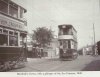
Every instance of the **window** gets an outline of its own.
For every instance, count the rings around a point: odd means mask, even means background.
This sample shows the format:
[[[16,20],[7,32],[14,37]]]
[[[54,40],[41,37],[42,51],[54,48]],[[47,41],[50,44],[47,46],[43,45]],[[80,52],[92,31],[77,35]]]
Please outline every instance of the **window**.
[[[68,48],[68,41],[65,41],[64,39],[63,44],[63,48],[66,49]]]
[[[9,32],[9,46],[18,46],[18,33],[10,31]]]
[[[17,5],[12,3],[11,1],[10,3],[9,10],[9,14],[14,17],[17,18],[18,18],[18,6]]]
[[[9,31],[9,35],[12,35],[13,37],[13,32],[11,31]]]
[[[4,34],[8,35],[8,31],[7,30],[3,30],[3,34]]]
[[[18,46],[18,38],[14,36],[10,36],[9,39],[9,45],[12,46]]]
[[[8,44],[8,36],[3,34],[0,34],[0,45],[7,46]]]
[[[0,11],[4,13],[8,14],[8,5],[6,1],[0,0]]]
[[[59,29],[59,35],[63,35],[63,29]]]
[[[72,31],[71,28],[64,28],[63,30],[63,34],[66,35],[72,35]]]
[[[71,47],[71,43],[69,39],[68,41],[68,47],[70,50]]]
[[[23,8],[20,7],[20,18],[23,18]]]
[[[1,33],[0,36],[0,45],[3,46],[18,46],[18,32],[16,31],[6,29],[0,28]]]
[[[7,46],[8,44],[8,32],[5,28],[4,30],[0,28],[0,32],[3,34],[0,34],[0,45]]]
[[[14,36],[18,37],[18,33],[16,32],[14,32]]]
[[[2,28],[0,28],[0,33],[2,33]]]

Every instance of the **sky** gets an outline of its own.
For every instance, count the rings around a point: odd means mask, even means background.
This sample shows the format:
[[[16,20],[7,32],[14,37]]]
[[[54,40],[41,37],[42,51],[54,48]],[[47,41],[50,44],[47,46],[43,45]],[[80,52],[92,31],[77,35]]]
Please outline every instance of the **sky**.
[[[58,35],[58,25],[63,24],[72,24],[77,31],[78,44],[78,48],[80,48],[87,45],[93,44],[93,25],[94,23],[95,31],[95,35],[96,41],[99,41],[100,39],[100,33],[99,35],[100,29],[100,11],[99,0],[14,0],[17,1],[23,6],[27,9],[27,13],[25,15],[26,20],[27,18],[28,28],[28,32],[31,33],[33,29],[34,30],[39,27],[44,27],[44,26],[48,28],[50,28],[54,31],[55,31],[54,35]]]

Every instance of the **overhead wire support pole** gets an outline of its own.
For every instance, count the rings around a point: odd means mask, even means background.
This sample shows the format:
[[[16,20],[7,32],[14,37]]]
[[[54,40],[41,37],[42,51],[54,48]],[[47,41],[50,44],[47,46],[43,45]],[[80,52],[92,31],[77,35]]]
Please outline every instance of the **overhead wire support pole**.
[[[93,25],[93,30],[94,42],[94,55],[97,55],[96,48],[95,36],[95,31],[94,22]]]

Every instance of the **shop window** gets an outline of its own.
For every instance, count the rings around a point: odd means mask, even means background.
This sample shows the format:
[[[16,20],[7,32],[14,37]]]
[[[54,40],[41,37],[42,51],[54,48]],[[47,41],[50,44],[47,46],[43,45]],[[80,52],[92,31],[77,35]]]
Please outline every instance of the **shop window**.
[[[4,13],[8,14],[8,3],[7,5],[6,1],[2,0],[0,0],[0,11]]]
[[[14,17],[17,18],[18,18],[18,6],[16,4],[12,3],[10,3],[9,10],[9,14]]]
[[[6,35],[0,34],[0,45],[7,46],[8,42],[7,39],[8,41],[8,36]]]

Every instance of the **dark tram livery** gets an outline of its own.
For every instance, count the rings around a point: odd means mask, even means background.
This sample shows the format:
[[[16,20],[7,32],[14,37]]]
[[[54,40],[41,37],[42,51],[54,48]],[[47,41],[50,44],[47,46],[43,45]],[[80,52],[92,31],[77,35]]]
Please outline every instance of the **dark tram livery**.
[[[59,30],[58,38],[59,42],[59,55],[61,60],[69,60],[70,59],[71,60],[77,58],[78,54],[77,53],[77,32],[73,26],[68,24],[63,24],[65,25],[60,25],[58,26]]]
[[[98,53],[96,54],[100,55],[100,40],[99,42],[98,40],[97,44],[96,48],[97,46],[97,51]]]
[[[0,71],[5,71],[16,68],[23,67],[24,65],[25,60],[26,62],[26,38],[27,32],[26,27],[27,29],[26,21],[23,17],[23,15],[26,11],[26,9],[25,9],[11,0],[0,0]]]

